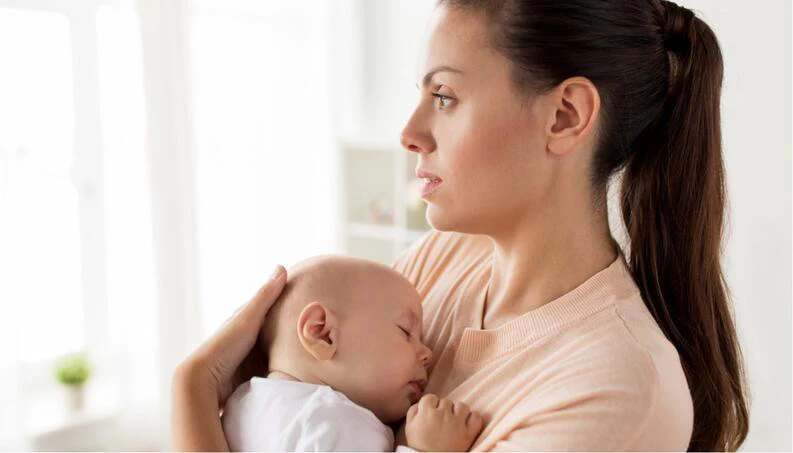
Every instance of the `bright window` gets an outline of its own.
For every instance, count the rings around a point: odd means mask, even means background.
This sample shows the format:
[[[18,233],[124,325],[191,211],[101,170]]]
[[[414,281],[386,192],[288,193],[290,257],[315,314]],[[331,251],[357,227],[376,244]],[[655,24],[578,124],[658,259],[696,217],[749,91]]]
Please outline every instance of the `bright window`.
[[[74,108],[70,24],[65,16],[55,13],[0,8],[0,106],[0,252],[0,297],[5,311],[10,306],[13,316],[4,316],[0,330],[0,357],[20,357],[31,362],[44,360],[84,347],[82,268],[79,194],[73,182],[73,164]]]
[[[201,313],[204,334],[212,331],[255,292],[276,263],[290,264],[322,251],[332,251],[335,237],[331,227],[337,214],[334,180],[336,172],[331,124],[329,1],[321,0],[295,2],[204,0],[196,2],[189,34],[190,68],[196,147],[196,187]]]

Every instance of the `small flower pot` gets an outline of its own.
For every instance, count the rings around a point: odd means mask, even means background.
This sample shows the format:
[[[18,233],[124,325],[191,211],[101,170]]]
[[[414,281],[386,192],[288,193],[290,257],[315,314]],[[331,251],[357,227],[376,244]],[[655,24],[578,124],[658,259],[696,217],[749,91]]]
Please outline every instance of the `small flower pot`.
[[[66,385],[67,405],[71,411],[76,412],[82,411],[84,409],[85,401],[85,390],[84,385],[81,384],[77,385]]]

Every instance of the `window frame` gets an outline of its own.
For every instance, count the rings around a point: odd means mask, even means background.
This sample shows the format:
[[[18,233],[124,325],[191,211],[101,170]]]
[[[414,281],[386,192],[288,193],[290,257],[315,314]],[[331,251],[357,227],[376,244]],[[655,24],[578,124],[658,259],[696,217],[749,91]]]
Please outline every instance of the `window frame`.
[[[118,6],[118,0],[82,0],[78,2],[68,2],[56,0],[0,0],[0,8],[60,14],[68,20],[71,43],[73,114],[73,161],[69,176],[78,196],[78,207],[82,301],[82,315],[84,319],[84,351],[93,357],[110,361],[106,347],[109,343],[108,324],[108,303],[105,228],[104,187],[104,164],[100,110],[97,14],[101,5]],[[24,376],[23,393],[24,397],[53,387],[52,371],[57,358],[34,361],[27,361],[18,356],[0,364],[0,368]]]

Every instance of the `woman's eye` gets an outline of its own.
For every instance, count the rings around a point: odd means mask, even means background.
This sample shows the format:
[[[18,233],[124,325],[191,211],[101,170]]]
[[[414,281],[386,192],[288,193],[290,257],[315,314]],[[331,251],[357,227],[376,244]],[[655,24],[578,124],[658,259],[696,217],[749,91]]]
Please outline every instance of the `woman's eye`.
[[[399,325],[399,329],[409,338],[411,337],[411,335],[409,331],[404,328],[400,326]]]
[[[443,109],[448,108],[453,100],[451,97],[443,95],[439,93],[433,93],[432,95],[439,100],[440,108]]]

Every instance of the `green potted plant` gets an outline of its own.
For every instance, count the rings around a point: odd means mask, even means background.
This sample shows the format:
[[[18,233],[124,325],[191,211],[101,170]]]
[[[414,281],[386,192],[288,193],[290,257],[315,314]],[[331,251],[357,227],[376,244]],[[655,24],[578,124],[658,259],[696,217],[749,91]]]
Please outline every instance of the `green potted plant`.
[[[84,405],[85,393],[84,385],[91,375],[91,365],[85,353],[75,353],[64,356],[56,362],[55,374],[58,381],[65,385],[68,393],[68,399],[70,408],[77,411],[82,410]]]

